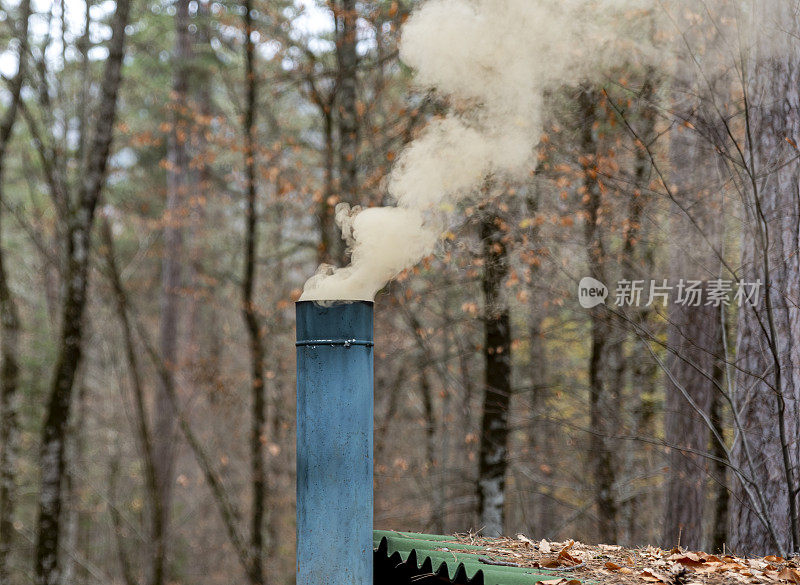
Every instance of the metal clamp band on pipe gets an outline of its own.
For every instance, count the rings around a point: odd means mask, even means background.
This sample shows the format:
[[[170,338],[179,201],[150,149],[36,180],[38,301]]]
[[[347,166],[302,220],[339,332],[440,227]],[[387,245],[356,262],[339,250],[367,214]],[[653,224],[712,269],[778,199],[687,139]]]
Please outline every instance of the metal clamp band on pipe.
[[[373,303],[365,301],[301,301],[296,304],[297,332],[297,536],[296,585],[373,585]]]
[[[316,339],[312,340],[304,340],[296,342],[296,346],[323,345],[349,347],[353,345],[361,345],[373,347],[374,343],[372,340],[354,339]]]

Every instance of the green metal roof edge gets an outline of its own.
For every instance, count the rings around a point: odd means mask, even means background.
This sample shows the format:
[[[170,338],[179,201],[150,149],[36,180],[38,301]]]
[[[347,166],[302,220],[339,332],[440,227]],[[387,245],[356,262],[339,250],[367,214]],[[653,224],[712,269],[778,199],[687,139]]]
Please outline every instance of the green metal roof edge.
[[[414,548],[428,550],[434,550],[438,548],[456,548],[462,550],[468,550],[485,551],[484,547],[459,543],[449,542],[455,540],[453,536],[418,534],[403,532],[383,531],[373,530],[373,540],[375,544],[379,543],[381,538],[385,537],[392,540],[399,549],[410,550]]]
[[[452,541],[455,539],[453,535],[440,535],[420,533],[416,533],[390,530],[374,530],[373,535],[374,539],[378,536],[376,535],[403,538],[415,540],[436,541]]]
[[[479,561],[479,550],[487,554],[486,548],[479,546],[445,542],[455,540],[452,536],[376,530],[373,533],[373,544],[377,549],[383,539],[387,540],[387,556],[398,552],[405,563],[413,551],[415,551],[417,568],[421,568],[427,558],[431,561],[433,572],[437,572],[445,565],[450,580],[454,579],[459,567],[463,565],[468,579],[473,579],[480,570],[483,574],[484,585],[529,585],[543,580],[557,579],[563,576],[546,573],[534,568],[488,565]],[[452,547],[459,551],[448,550]]]

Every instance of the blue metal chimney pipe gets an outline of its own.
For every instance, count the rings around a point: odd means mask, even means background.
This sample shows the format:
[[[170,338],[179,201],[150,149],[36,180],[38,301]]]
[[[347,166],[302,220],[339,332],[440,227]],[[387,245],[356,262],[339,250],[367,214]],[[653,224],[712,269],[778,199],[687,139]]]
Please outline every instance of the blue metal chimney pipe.
[[[373,585],[372,531],[373,527],[373,303],[365,301],[301,301],[296,304],[297,350],[297,536],[296,585]]]

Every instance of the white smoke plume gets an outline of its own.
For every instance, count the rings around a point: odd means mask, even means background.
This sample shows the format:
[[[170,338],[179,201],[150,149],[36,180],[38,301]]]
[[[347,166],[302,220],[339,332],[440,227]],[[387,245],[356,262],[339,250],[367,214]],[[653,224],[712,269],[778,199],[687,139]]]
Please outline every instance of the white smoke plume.
[[[443,229],[441,210],[475,194],[489,174],[523,175],[533,168],[535,146],[541,134],[543,92],[598,76],[608,64],[625,59],[638,21],[646,12],[645,0],[427,0],[404,25],[400,54],[403,61],[415,70],[415,83],[450,99],[458,110],[431,122],[401,154],[389,177],[388,188],[396,206],[350,211],[346,205],[337,209],[337,220],[351,251],[351,264],[338,269],[323,265],[305,284],[302,300],[370,300],[388,281],[432,252]]]

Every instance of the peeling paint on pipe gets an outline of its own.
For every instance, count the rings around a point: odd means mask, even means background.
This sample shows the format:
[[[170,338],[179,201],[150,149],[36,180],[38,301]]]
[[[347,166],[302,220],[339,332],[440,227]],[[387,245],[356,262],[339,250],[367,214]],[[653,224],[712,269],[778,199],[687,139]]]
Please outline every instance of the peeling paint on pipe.
[[[373,303],[365,301],[301,301],[296,303],[297,329],[297,544],[296,571],[297,585],[373,585]]]

